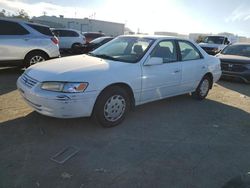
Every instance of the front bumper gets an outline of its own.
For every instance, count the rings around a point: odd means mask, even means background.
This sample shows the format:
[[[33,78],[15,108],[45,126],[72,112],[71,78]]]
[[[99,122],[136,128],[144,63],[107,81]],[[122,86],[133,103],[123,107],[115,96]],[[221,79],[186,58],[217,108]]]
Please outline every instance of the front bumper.
[[[37,84],[31,88],[23,84],[20,77],[17,82],[17,87],[25,101],[30,106],[36,111],[41,114],[48,116],[59,118],[69,118],[84,117],[90,117],[98,94],[97,92],[88,92],[73,94],[64,93],[47,91],[40,89],[41,82]]]
[[[226,71],[222,71],[222,78],[228,79],[227,78],[239,79],[242,80],[247,83],[250,83],[250,70],[246,70],[248,71],[240,72],[234,72]]]

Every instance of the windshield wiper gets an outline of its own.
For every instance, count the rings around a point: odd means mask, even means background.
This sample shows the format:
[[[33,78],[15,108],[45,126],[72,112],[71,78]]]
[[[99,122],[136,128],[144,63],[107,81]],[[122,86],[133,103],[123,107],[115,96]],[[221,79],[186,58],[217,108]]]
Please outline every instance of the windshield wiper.
[[[88,55],[101,58],[115,61],[120,61],[118,59],[108,55],[104,54],[100,54],[88,53]]]

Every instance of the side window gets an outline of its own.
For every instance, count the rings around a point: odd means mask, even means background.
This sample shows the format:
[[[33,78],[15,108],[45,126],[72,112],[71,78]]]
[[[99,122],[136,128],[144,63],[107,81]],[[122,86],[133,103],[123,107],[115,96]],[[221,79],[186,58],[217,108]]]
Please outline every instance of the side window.
[[[184,41],[180,41],[178,42],[179,44],[181,55],[181,57],[182,61],[193,60],[201,59],[202,58],[197,48],[194,46],[189,42]]]
[[[158,46],[156,46],[151,54],[151,57],[158,57],[163,58],[163,62],[166,63],[173,62],[177,61],[177,57],[176,48],[174,41],[161,41],[161,42],[156,45]]]
[[[70,37],[79,37],[79,34],[77,32],[73,31],[68,31],[69,38]]]
[[[17,23],[13,22],[5,21],[1,20],[0,23],[0,35],[25,35],[30,33],[24,28],[24,27]]]
[[[62,37],[78,37],[79,36],[78,33],[74,32],[75,31],[62,30],[58,30],[59,32],[59,36]]]

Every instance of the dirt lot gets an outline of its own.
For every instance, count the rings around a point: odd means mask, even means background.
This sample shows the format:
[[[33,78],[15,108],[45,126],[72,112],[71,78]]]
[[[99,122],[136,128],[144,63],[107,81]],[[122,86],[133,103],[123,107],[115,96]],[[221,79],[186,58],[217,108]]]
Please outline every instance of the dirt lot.
[[[220,187],[232,178],[250,171],[250,85],[234,82],[220,81],[216,84],[205,101],[197,101],[186,95],[176,97],[140,106],[130,113],[124,123],[117,127],[109,129],[105,129],[92,123],[90,119],[84,118],[64,120],[46,117],[33,112],[22,100],[16,89],[15,82],[22,71],[17,69],[0,69],[0,188],[21,187],[46,187],[75,188],[96,187],[140,187],[215,188]],[[55,153],[69,146],[79,147],[79,152],[63,164],[58,164],[50,159]]]

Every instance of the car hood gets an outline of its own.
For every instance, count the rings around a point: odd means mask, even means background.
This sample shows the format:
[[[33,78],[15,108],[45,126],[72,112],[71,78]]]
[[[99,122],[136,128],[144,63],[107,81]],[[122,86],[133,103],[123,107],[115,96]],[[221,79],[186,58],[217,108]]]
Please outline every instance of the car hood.
[[[250,58],[248,57],[243,56],[231,55],[218,54],[217,57],[220,58],[221,62],[236,63],[249,64],[250,62]]]
[[[98,76],[104,72],[108,71],[115,68],[119,66],[125,66],[125,63],[103,59],[86,55],[79,55],[75,56],[67,57],[55,59],[40,63],[35,64],[26,70],[25,73],[29,76],[41,82],[48,81],[71,81],[80,82],[84,78],[85,78],[90,74]]]
[[[202,47],[215,48],[217,48],[221,46],[223,44],[215,44],[203,43],[199,43],[199,46]]]

